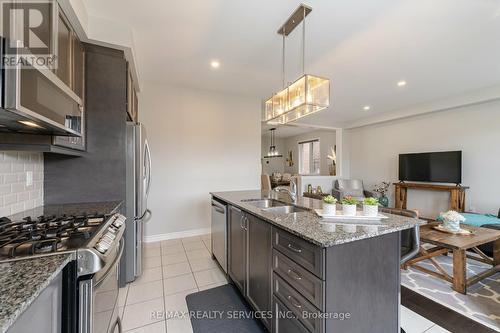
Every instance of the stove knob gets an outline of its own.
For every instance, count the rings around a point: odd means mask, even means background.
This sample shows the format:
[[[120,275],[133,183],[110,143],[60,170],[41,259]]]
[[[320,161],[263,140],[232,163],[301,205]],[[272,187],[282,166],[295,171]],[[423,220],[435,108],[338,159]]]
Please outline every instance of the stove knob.
[[[120,228],[122,226],[126,219],[123,215],[118,215],[114,222],[113,223],[114,226],[118,228]]]
[[[112,233],[109,232],[105,234],[103,238],[106,239],[110,240],[108,241],[113,241],[116,237],[117,236]]]
[[[109,245],[107,243],[100,241],[95,245],[96,250],[103,254],[109,249]]]

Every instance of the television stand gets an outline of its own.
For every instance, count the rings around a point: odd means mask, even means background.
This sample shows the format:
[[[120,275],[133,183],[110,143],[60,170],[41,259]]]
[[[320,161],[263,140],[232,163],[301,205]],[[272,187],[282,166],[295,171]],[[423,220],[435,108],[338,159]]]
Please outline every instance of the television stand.
[[[446,191],[450,193],[449,209],[461,212],[465,212],[465,191],[470,188],[465,186],[449,185],[428,184],[424,183],[412,183],[401,182],[392,184],[395,186],[395,208],[400,209],[407,209],[407,205],[408,189],[426,190],[437,191]]]

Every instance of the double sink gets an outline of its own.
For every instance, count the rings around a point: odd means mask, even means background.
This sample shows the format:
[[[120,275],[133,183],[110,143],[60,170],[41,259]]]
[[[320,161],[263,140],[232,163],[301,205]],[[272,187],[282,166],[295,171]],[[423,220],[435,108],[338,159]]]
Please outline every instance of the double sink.
[[[266,212],[277,214],[290,214],[292,213],[308,211],[308,209],[302,208],[285,203],[277,200],[271,199],[252,199],[248,200],[244,200],[242,201],[261,209]]]

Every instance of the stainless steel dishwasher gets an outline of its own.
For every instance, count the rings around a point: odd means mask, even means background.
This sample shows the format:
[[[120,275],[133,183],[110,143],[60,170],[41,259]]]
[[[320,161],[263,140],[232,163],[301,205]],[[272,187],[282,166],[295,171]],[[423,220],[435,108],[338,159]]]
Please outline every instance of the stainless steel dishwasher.
[[[213,255],[219,263],[223,270],[227,273],[227,205],[215,199],[212,199],[212,205],[211,209],[212,213],[211,232],[211,241],[212,253]]]

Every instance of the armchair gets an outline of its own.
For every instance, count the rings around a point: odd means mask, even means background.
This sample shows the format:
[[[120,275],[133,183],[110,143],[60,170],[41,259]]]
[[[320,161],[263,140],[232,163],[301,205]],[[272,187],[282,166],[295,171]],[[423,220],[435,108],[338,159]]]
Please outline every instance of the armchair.
[[[362,180],[354,179],[339,179],[335,181],[334,186],[332,190],[332,195],[338,199],[336,200],[342,200],[346,196],[351,196],[358,200],[362,200],[367,197],[373,197],[378,198],[379,194],[375,192],[366,190],[364,188]]]

